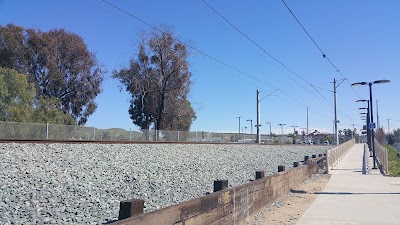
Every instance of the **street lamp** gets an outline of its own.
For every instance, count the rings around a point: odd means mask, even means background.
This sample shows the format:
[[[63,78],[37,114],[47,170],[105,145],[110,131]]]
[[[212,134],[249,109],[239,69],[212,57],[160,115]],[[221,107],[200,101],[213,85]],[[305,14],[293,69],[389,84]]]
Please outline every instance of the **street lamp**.
[[[296,131],[295,128],[299,126],[290,126],[293,127],[294,130],[293,135],[293,144],[295,144],[295,135]]]
[[[372,151],[371,142],[372,144],[371,137],[371,131],[368,127],[370,123],[369,107],[369,100],[362,99],[360,100],[355,101],[358,102],[367,102],[367,108],[363,107],[358,109],[362,110],[366,109],[367,110],[366,117],[366,124],[367,138],[367,143],[369,147],[370,153],[371,158],[373,154]]]
[[[270,122],[266,122],[265,124],[269,124],[269,135],[272,143],[271,134],[271,123]]]
[[[287,124],[278,124],[281,128],[281,142],[283,145],[283,126]]]
[[[246,137],[246,131],[247,127],[245,125],[244,130],[244,140]]]
[[[252,119],[247,120],[245,121],[250,121],[251,123],[251,135],[253,135],[253,130],[252,126],[253,128],[252,123]]]
[[[350,86],[356,86],[369,85],[369,92],[370,97],[369,102],[370,105],[369,106],[370,115],[371,121],[370,119],[371,124],[374,124],[373,116],[372,95],[372,85],[375,84],[381,84],[388,83],[391,81],[389,80],[377,80],[373,82],[362,82],[354,83]],[[371,136],[372,144],[371,144],[373,151],[373,163],[374,161],[373,169],[377,169],[376,166],[376,155],[375,148],[374,143],[375,145],[374,134],[374,127],[371,127],[372,137]],[[370,128],[368,123],[368,129]]]

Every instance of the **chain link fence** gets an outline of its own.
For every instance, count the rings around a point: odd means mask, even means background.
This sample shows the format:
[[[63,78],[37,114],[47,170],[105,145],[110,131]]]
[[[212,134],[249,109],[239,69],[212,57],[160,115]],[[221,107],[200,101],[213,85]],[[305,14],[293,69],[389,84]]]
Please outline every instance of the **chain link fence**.
[[[178,131],[156,130],[141,130],[137,131],[121,129],[122,128],[101,129],[94,127],[85,127],[73,125],[60,125],[48,124],[26,123],[10,122],[0,121],[0,139],[41,139],[64,140],[87,140],[122,141],[145,141],[168,142],[200,142],[223,143],[254,143],[256,139],[256,135],[254,134],[223,133],[199,131]],[[280,137],[272,137],[262,134],[260,139],[264,143],[272,143],[280,141]]]

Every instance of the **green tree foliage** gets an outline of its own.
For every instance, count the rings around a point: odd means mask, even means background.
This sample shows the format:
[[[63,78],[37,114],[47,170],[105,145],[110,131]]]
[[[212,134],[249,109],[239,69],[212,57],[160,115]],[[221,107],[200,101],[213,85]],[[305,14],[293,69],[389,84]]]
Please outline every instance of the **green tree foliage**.
[[[152,124],[156,130],[189,130],[192,123],[195,118],[195,113],[187,97],[190,91],[191,79],[191,73],[189,70],[189,64],[187,60],[189,54],[186,48],[173,34],[172,30],[165,29],[163,33],[155,31],[149,34],[145,34],[142,38],[137,58],[131,60],[129,67],[113,72],[113,77],[119,80],[125,88],[131,95],[129,112],[134,124],[144,129],[149,129]]]
[[[32,113],[33,100],[35,95],[35,90],[32,84],[28,82],[24,74],[19,74],[14,70],[3,68],[0,67],[0,120],[3,121],[30,122]]]
[[[62,29],[51,30],[47,32],[43,32],[39,30],[27,29],[10,24],[6,26],[0,26],[0,66],[8,68],[14,69],[20,73],[28,75],[29,81],[34,82],[38,100],[41,97],[48,99],[58,99],[59,104],[57,104],[62,111],[71,115],[80,125],[84,125],[89,117],[96,109],[95,97],[101,92],[100,86],[103,79],[104,72],[98,63],[94,54],[90,52],[80,36],[66,31]]]
[[[60,108],[58,99],[52,98],[47,98],[41,97],[35,100],[36,92],[33,84],[28,81],[26,75],[17,73],[14,69],[0,68],[0,121],[26,122],[41,123],[66,124],[76,124],[76,122],[69,114],[65,114]]]

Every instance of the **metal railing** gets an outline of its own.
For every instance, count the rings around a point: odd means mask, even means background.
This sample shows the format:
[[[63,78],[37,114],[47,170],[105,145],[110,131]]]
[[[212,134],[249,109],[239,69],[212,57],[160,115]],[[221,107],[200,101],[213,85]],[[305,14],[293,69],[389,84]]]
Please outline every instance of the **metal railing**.
[[[120,128],[102,129],[94,127],[85,127],[73,125],[59,125],[49,124],[27,123],[12,122],[0,121],[0,139],[41,139],[64,140],[88,140],[127,141],[146,141],[169,142],[209,142],[216,143],[220,142],[229,143],[254,143],[256,139],[256,134],[223,133],[199,131],[178,131],[156,130],[144,130],[144,129],[137,131],[130,129],[128,130]],[[264,143],[273,143],[277,140],[281,141],[281,138],[273,137],[262,134],[260,139]],[[291,140],[291,137],[284,136],[284,141]]]
[[[330,173],[330,169],[334,169],[332,168],[337,165],[339,161],[343,158],[354,145],[355,143],[355,139],[352,139],[334,148],[330,149],[326,150],[327,164],[328,173]]]
[[[381,168],[385,175],[388,175],[389,173],[388,168],[389,170],[388,156],[388,152],[386,148],[380,144],[378,140],[375,139],[375,145],[374,145],[377,161],[378,159],[378,162],[381,166]]]

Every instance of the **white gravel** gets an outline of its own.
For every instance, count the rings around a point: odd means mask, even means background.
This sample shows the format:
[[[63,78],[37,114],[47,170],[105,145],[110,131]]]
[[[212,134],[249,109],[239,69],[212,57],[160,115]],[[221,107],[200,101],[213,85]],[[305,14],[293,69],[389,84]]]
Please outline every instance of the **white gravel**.
[[[320,146],[234,145],[156,144],[16,144],[0,144],[0,224],[101,224],[117,219],[120,201],[134,198],[145,199],[145,211],[150,211],[202,196],[212,191],[213,180],[220,179],[229,179],[229,187],[245,183],[254,178],[256,170],[262,170],[269,174],[276,173],[278,165],[284,165],[288,168],[292,167],[294,161],[301,161],[307,155],[324,153],[329,146]]]

